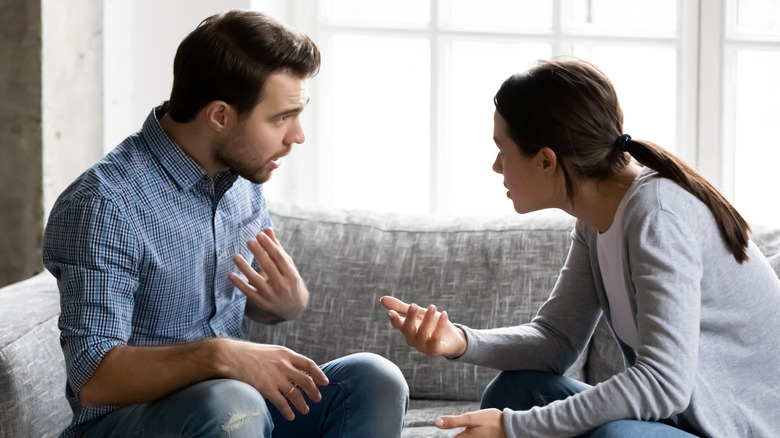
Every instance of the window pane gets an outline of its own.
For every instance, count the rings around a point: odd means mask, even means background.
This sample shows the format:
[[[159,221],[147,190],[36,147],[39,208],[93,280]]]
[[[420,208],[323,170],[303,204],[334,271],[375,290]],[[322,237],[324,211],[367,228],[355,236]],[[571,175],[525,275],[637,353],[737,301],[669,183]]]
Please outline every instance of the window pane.
[[[756,51],[738,51],[737,58],[735,140],[735,205],[743,216],[750,222],[773,224],[780,222],[780,203],[768,199],[771,188],[780,186],[777,175],[777,164],[780,160],[780,149],[777,145],[776,136],[771,133],[780,119],[780,108],[777,104],[780,99],[780,83],[777,79],[777,73],[780,69],[780,52]]]
[[[780,0],[736,0],[736,12],[737,32],[743,34],[760,34],[780,35]]]
[[[552,0],[484,0],[480,1],[468,0],[442,0],[441,4],[442,12],[442,23],[445,28],[452,28],[492,32],[506,32],[530,30],[551,29],[552,25]]]
[[[677,31],[677,0],[570,0],[570,16],[566,24],[571,28],[585,30],[610,33],[672,33]]]
[[[323,70],[329,78],[324,106],[326,141],[331,145],[326,158],[331,164],[331,198],[335,206],[349,208],[362,208],[403,212],[421,212],[429,210],[430,74],[430,43],[425,39],[380,37],[361,35],[336,35],[331,40],[331,53],[323,55]]]
[[[358,25],[362,26],[374,24],[420,25],[430,24],[430,0],[395,0],[388,2],[383,2],[360,0],[325,0],[324,10],[324,19],[328,22],[334,22]]]
[[[450,46],[449,62],[445,65],[444,114],[438,151],[439,186],[438,209],[441,213],[462,213],[465,206],[469,213],[512,213],[512,202],[506,198],[501,176],[492,171],[492,165],[498,150],[492,140],[494,106],[493,97],[504,80],[516,72],[528,69],[538,59],[551,56],[551,45],[487,42],[453,41]]]
[[[677,109],[677,74],[676,49],[672,48],[625,46],[604,46],[576,45],[574,51],[575,55],[594,64],[610,78],[616,90],[624,117],[624,132],[635,138],[651,141],[672,152],[676,151]]]

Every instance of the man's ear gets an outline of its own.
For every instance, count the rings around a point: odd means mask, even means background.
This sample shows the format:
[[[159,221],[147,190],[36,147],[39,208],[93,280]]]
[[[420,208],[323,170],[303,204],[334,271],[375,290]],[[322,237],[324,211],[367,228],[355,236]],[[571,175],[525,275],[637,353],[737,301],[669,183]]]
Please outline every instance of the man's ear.
[[[223,132],[232,122],[235,117],[235,112],[232,106],[223,101],[213,101],[208,103],[204,109],[206,121],[211,128],[216,132]]]
[[[538,152],[536,157],[538,161],[537,164],[539,168],[546,172],[555,173],[557,166],[557,155],[553,150],[548,147],[542,147]]]

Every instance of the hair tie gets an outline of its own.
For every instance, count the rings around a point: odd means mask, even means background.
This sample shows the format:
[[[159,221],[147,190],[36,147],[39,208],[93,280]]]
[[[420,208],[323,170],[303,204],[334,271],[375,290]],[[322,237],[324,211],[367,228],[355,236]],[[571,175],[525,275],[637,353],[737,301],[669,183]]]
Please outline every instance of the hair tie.
[[[627,134],[622,134],[624,135],[619,136],[614,143],[614,147],[623,152],[627,152],[627,147],[629,143],[631,140],[631,136]]]

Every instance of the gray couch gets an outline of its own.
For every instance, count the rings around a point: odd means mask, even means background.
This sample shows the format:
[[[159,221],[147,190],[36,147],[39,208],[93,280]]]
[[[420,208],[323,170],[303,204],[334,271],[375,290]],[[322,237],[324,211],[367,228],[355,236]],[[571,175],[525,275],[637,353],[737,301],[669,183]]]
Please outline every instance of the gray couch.
[[[454,435],[431,427],[435,414],[463,412],[477,409],[481,391],[497,371],[427,357],[407,347],[401,335],[391,328],[377,300],[385,294],[424,305],[434,303],[449,312],[452,320],[480,329],[528,322],[552,288],[567,252],[573,220],[563,214],[550,212],[496,217],[461,216],[457,217],[411,216],[360,211],[326,210],[279,204],[271,207],[276,230],[311,291],[311,305],[298,320],[269,327],[247,322],[247,333],[254,341],[285,345],[321,363],[346,354],[361,351],[375,352],[398,364],[409,383],[412,398],[403,437],[442,437]],[[69,423],[71,412],[64,398],[65,373],[57,331],[58,297],[55,280],[46,272],[0,290],[0,437],[53,437]],[[566,374],[594,384],[621,370],[623,365],[611,334],[601,322],[588,348]],[[780,272],[780,230],[755,226],[753,238],[769,258],[776,272]]]

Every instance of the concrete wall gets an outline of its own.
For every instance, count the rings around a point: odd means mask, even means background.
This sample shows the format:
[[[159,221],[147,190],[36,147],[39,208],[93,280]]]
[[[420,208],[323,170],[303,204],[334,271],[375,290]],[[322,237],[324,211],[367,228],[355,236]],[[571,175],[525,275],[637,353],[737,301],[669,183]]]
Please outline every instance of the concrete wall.
[[[43,205],[42,182],[42,162],[41,53],[41,10],[39,1],[0,0],[0,234],[0,286],[36,273],[40,270],[40,245],[42,233]]]
[[[103,0],[71,0],[64,2],[57,0],[0,0],[0,128],[0,240],[0,285],[5,285],[28,277],[42,270],[41,245],[46,215],[58,194],[79,174],[102,155],[103,83],[103,43]]]
[[[44,221],[57,197],[73,180],[103,155],[103,58],[103,0],[42,0],[42,16],[43,56],[42,71],[43,155]]]

